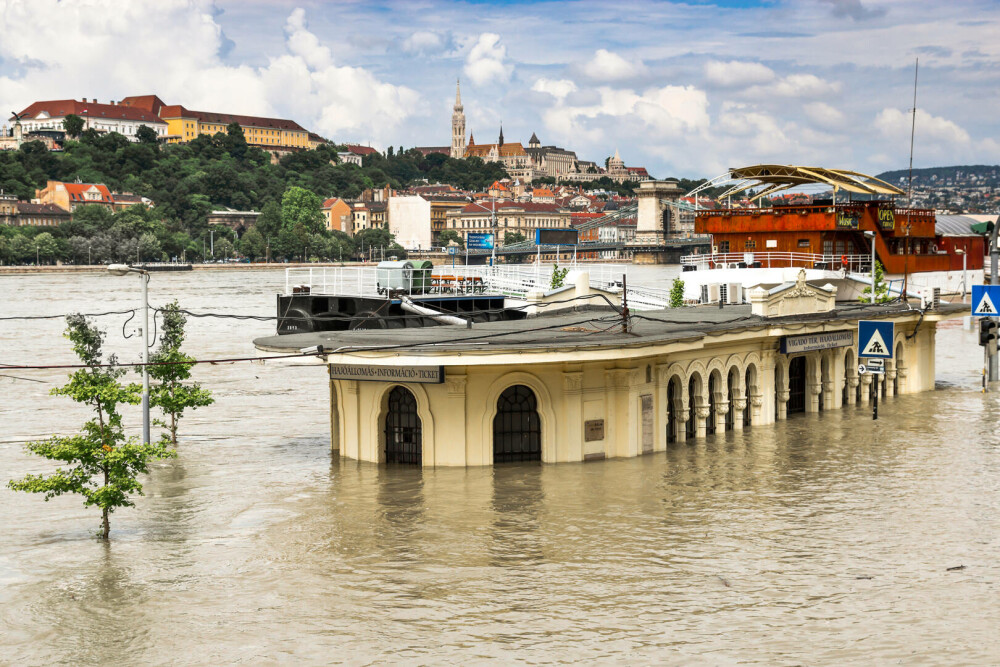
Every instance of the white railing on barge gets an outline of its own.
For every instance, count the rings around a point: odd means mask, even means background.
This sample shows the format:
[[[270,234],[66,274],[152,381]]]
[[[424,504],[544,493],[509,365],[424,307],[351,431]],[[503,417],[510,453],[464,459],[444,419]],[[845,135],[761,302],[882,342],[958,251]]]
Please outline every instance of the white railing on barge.
[[[353,267],[296,267],[285,269],[285,294],[306,293],[325,295],[384,297],[390,288],[396,294],[420,295],[433,294],[490,294],[522,299],[530,292],[550,289],[554,264],[526,264],[502,264],[491,267],[486,265],[439,265],[429,269],[411,269],[402,274],[401,279],[387,280],[387,270],[375,266]],[[624,278],[627,274],[627,266],[618,264],[570,263],[559,267],[589,272],[590,286],[613,291],[620,290]]]
[[[681,266],[693,266],[700,270],[709,269],[762,268],[796,267],[835,270],[845,268],[850,272],[862,273],[870,272],[871,258],[869,254],[855,255],[818,254],[787,252],[745,252],[743,253],[719,253],[695,255],[688,255],[681,258]]]

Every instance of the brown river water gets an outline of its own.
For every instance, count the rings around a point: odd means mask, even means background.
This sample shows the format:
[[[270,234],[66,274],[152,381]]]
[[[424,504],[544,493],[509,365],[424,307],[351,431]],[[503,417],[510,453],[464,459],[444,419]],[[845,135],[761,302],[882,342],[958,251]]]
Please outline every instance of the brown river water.
[[[0,489],[0,664],[459,663],[509,662],[559,663],[986,665],[1000,662],[1000,393],[979,393],[981,354],[975,335],[953,320],[938,329],[937,391],[886,400],[875,423],[867,406],[793,418],[631,460],[471,469],[387,468],[330,457],[326,384],[320,368],[248,363],[197,367],[195,378],[213,391],[218,403],[183,420],[178,458],[156,464],[135,507],[113,514],[111,543],[94,539],[100,516],[74,496],[52,499]],[[66,371],[1,371],[0,381],[0,482],[47,469],[49,463],[23,453],[23,441],[76,429],[86,415],[76,404],[47,392],[64,381]],[[95,274],[0,275],[0,317],[117,310],[137,305],[139,278]],[[270,315],[284,278],[280,270],[154,274],[149,299],[158,305],[175,298],[191,310]],[[0,363],[73,363],[61,320],[0,320]],[[271,322],[191,319],[188,350],[199,358],[252,355],[251,338],[274,331]],[[98,318],[123,361],[138,360],[136,339],[122,339],[123,315]],[[674,270],[630,266],[629,280],[666,283]],[[138,410],[125,414],[137,428]]]

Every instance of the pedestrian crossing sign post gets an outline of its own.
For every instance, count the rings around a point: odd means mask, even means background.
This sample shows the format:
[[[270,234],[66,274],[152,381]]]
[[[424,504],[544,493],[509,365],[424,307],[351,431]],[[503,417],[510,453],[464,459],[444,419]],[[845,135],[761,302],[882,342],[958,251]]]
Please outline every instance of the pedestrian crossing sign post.
[[[858,321],[858,343],[859,347],[858,358],[864,358],[891,359],[893,356],[894,322],[875,321]]]
[[[1000,305],[1000,285],[972,285],[972,315],[984,317],[1000,317],[1000,311],[997,310]]]

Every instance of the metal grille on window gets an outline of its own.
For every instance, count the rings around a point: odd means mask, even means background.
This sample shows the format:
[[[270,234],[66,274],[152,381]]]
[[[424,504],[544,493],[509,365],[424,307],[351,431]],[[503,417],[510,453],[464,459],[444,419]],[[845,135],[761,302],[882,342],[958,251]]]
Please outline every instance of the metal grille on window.
[[[537,410],[537,400],[532,390],[524,385],[515,385],[506,389],[498,399],[498,410],[493,422],[493,435],[494,463],[498,463],[541,460],[541,429],[540,420]]]
[[[386,463],[422,465],[422,438],[420,418],[417,414],[417,405],[413,394],[404,387],[398,386],[391,390],[388,401],[388,410],[385,423],[385,431]]]

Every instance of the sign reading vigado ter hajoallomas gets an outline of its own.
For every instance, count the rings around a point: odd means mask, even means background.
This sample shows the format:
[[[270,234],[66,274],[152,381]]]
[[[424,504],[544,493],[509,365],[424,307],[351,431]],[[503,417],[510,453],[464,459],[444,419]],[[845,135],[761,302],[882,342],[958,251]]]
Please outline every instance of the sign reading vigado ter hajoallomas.
[[[445,374],[443,366],[386,366],[364,365],[330,364],[329,368],[330,378],[337,380],[348,380],[411,383],[443,383]]]
[[[787,354],[797,353],[848,346],[853,345],[853,331],[846,331],[828,332],[822,333],[782,337],[780,352]]]

